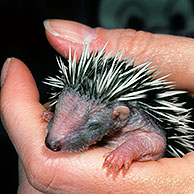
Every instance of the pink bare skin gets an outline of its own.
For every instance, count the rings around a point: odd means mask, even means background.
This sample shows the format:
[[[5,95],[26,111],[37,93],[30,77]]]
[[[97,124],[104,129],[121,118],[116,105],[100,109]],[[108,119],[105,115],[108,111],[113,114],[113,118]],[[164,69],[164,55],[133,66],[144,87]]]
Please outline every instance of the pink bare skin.
[[[133,161],[144,161],[157,160],[162,157],[166,144],[165,139],[161,136],[162,135],[157,133],[152,129],[153,130],[148,129],[147,128],[145,132],[142,128],[138,130],[130,131],[130,134],[128,138],[126,138],[126,141],[120,145],[116,147],[116,149],[112,151],[105,154],[105,160],[103,164],[103,167],[108,167],[108,171],[109,169],[113,175],[114,176],[116,176],[118,171],[123,167],[127,170],[128,170],[130,166]],[[117,138],[116,142],[119,142],[119,138]],[[122,139],[122,134],[121,137]]]
[[[194,189],[194,152],[190,153],[181,158],[172,158],[174,159],[163,158],[157,161],[141,162],[133,162],[129,170],[123,178],[122,172],[114,179],[106,174],[106,170],[102,170],[103,155],[109,151],[107,148],[94,148],[87,151],[75,154],[67,154],[60,152],[55,153],[47,149],[44,143],[46,131],[46,122],[40,120],[40,113],[46,109],[39,102],[39,94],[33,78],[30,72],[24,63],[17,59],[12,58],[4,63],[1,75],[1,117],[7,132],[15,147],[20,159],[20,164],[19,168],[20,174],[19,194],[32,193],[30,194],[47,193],[105,193],[139,193],[143,191],[146,193],[156,193],[160,190],[161,193],[192,193]],[[69,21],[55,20],[50,20],[46,25],[46,34],[49,41],[54,48],[62,55],[67,52],[70,44],[74,50],[81,54],[83,38],[90,39],[91,43],[91,49],[95,49],[103,45],[109,40],[108,50],[118,43],[117,48],[124,49],[125,54],[132,54],[139,57],[138,61],[152,60],[154,65],[158,65],[158,69],[163,71],[164,74],[173,73],[168,79],[175,80],[179,89],[185,89],[194,92],[194,84],[191,80],[194,75],[194,39],[165,35],[153,34],[120,29],[116,30],[107,30],[100,28],[92,29],[83,25]]]

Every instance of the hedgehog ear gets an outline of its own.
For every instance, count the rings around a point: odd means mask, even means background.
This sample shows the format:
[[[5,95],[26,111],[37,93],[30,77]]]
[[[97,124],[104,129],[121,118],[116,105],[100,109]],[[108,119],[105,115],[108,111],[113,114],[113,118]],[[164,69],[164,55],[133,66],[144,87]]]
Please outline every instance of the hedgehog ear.
[[[113,119],[117,119],[121,121],[123,121],[127,119],[129,115],[130,111],[130,109],[126,106],[118,106],[114,108],[113,111]]]

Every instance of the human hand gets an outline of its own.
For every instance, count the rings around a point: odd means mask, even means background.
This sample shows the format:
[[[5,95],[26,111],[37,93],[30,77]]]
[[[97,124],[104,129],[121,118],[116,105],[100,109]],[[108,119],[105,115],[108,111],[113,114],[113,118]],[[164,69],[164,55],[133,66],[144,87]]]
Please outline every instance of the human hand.
[[[174,159],[163,158],[157,161],[143,162],[133,162],[124,178],[121,172],[115,179],[106,175],[106,170],[102,170],[103,156],[108,150],[101,147],[74,154],[67,154],[60,152],[55,153],[47,149],[44,143],[46,132],[46,123],[40,120],[40,113],[45,109],[39,102],[39,94],[32,76],[29,70],[22,62],[12,57],[11,60],[6,61],[2,70],[1,79],[2,88],[1,91],[1,117],[7,132],[15,147],[20,159],[20,183],[18,193],[76,193],[144,193],[191,193],[194,189],[194,153],[190,153],[181,158],[172,158]],[[154,65],[158,65],[158,70],[163,70],[163,74],[173,73],[168,79],[177,82],[177,88],[187,90],[194,93],[194,84],[190,81],[194,74],[194,67],[193,63],[194,59],[194,40],[192,39],[166,35],[160,35],[141,32],[136,32],[133,30],[105,30],[101,28],[93,29],[80,24],[67,21],[57,20],[52,20],[45,23],[47,37],[52,46],[63,56],[67,52],[71,43],[71,48],[80,54],[83,46],[83,41],[90,41],[90,49],[97,49],[105,44],[109,40],[107,51],[109,51],[117,44],[117,49],[124,49],[124,54],[131,54],[138,57],[137,63],[152,60]]]

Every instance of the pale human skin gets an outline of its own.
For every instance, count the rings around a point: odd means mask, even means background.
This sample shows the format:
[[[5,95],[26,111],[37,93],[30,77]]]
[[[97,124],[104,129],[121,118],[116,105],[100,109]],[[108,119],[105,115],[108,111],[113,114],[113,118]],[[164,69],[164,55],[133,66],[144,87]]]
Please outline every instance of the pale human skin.
[[[6,130],[14,145],[19,156],[20,165],[19,166],[20,177],[18,193],[23,194],[29,193],[33,194],[44,193],[74,193],[78,194],[87,193],[143,193],[174,193],[192,193],[194,190],[194,152],[190,153],[181,158],[172,158],[174,159],[163,158],[157,161],[143,162],[133,162],[124,177],[122,171],[114,178],[110,175],[106,173],[106,169],[102,169],[102,165],[104,160],[103,155],[109,151],[100,147],[79,153],[71,154],[67,154],[60,152],[55,153],[47,149],[44,143],[47,123],[40,120],[40,114],[44,109],[43,105],[39,103],[39,94],[34,80],[30,72],[24,63],[17,59],[11,58],[5,62],[2,70],[1,79],[1,117]],[[50,20],[45,23],[46,29],[46,35],[51,45],[63,56],[68,51],[69,45],[80,54],[84,40],[91,42],[90,46],[91,50],[96,49],[105,44],[109,39],[108,52],[117,44],[117,49],[124,49],[124,54],[131,54],[138,57],[137,62],[143,61],[152,60],[154,65],[158,65],[158,70],[163,70],[162,74],[173,74],[167,79],[176,81],[178,89],[188,90],[189,92],[194,93],[194,83],[192,79],[194,76],[194,39],[165,35],[153,34],[131,30],[118,29],[114,30],[107,30],[100,28],[92,29],[83,25],[69,21],[59,20]]]

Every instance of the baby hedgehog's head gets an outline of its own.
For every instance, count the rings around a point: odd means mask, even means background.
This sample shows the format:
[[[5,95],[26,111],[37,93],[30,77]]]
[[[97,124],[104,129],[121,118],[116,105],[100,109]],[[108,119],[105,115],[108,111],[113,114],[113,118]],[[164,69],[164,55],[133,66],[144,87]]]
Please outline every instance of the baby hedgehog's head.
[[[110,104],[102,103],[98,104],[84,96],[81,96],[77,91],[64,90],[59,97],[58,102],[56,105],[54,117],[50,121],[47,128],[48,132],[46,139],[46,143],[47,147],[54,151],[58,151],[61,150],[71,152],[75,151],[79,151],[87,149],[90,145],[95,144],[105,136],[109,133],[113,132],[117,129],[122,127],[126,124],[129,113],[129,108],[121,103]]]

